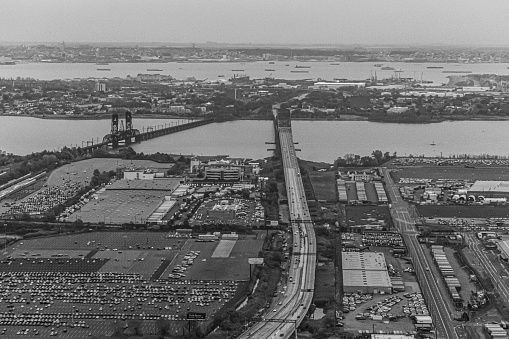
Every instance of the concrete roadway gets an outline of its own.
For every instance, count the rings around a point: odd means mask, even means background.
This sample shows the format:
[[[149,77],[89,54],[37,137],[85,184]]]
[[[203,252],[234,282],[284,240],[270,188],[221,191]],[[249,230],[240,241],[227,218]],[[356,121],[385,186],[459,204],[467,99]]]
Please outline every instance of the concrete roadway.
[[[438,276],[434,276],[435,270],[433,267],[434,263],[424,251],[417,238],[418,232],[415,226],[415,221],[410,217],[409,205],[400,196],[398,187],[394,183],[387,168],[380,168],[382,172],[391,204],[391,214],[396,227],[402,235],[413,261],[419,283],[434,323],[437,338],[458,339],[458,335],[453,328],[457,325],[451,316],[451,310],[449,310],[447,302],[443,299],[448,296],[443,295],[444,291],[440,287],[438,281]]]
[[[264,339],[275,338],[289,338],[296,330],[307,313],[313,297],[316,262],[316,243],[313,225],[310,221],[309,211],[301,178],[291,132],[291,128],[280,128],[279,133],[285,179],[291,220],[291,227],[293,235],[293,253],[290,264],[286,292],[283,299],[274,309],[268,311],[263,321],[257,323],[238,337],[243,339],[248,338]]]

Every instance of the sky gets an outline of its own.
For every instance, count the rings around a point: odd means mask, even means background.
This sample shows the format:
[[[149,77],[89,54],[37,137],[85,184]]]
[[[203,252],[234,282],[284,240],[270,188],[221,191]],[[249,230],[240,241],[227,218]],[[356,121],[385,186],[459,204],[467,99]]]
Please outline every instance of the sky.
[[[184,43],[205,43],[209,41],[224,43],[259,44],[333,44],[384,45],[433,44],[487,46],[509,46],[509,1],[503,0],[284,0],[0,0],[0,42],[97,42],[114,43],[137,42]]]

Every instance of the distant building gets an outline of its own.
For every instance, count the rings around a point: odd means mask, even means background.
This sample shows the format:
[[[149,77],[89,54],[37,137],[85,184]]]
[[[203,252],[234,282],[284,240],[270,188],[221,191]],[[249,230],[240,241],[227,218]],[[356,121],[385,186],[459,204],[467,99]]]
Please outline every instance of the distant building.
[[[346,88],[350,87],[363,88],[367,85],[365,83],[357,82],[316,82],[313,87],[316,89],[331,89]]]

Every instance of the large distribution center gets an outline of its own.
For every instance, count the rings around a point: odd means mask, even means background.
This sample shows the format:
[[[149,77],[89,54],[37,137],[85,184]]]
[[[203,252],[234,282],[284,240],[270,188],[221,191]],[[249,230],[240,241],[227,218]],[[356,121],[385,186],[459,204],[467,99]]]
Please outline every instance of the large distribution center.
[[[390,278],[388,273],[384,255],[383,253],[359,252],[343,252],[342,255],[344,292],[351,293],[361,291],[364,293],[392,293],[392,287]]]

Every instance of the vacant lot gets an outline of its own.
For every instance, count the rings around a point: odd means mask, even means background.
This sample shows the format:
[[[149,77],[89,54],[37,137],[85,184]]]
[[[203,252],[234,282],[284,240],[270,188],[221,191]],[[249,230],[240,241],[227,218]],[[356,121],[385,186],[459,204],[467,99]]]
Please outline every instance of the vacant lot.
[[[509,180],[509,168],[505,167],[496,167],[470,168],[458,167],[426,166],[424,167],[411,167],[391,172],[395,182],[398,183],[400,178],[420,178],[435,179],[463,179],[471,181],[480,180]]]
[[[509,217],[509,207],[505,206],[472,206],[468,205],[460,206],[437,206],[429,205],[425,206],[417,205],[416,207],[420,215],[424,217],[451,218],[451,217],[466,218],[479,218],[502,217]]]
[[[315,195],[318,200],[325,200],[329,202],[334,202],[338,199],[336,198],[335,179],[335,172],[333,171],[317,172],[319,171],[312,171],[308,174],[315,193]]]

